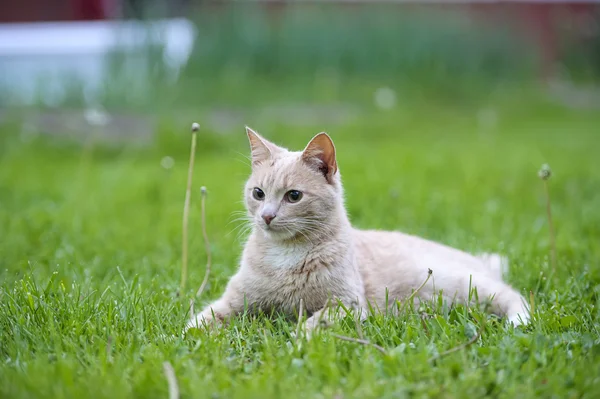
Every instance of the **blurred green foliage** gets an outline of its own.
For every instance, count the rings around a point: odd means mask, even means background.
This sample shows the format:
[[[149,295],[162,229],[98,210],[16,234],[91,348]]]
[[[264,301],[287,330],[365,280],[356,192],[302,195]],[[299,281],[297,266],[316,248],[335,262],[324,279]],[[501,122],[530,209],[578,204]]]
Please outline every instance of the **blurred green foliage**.
[[[270,12],[268,8],[245,5],[231,5],[217,8],[201,8],[194,18],[199,32],[194,51],[181,79],[181,90],[177,96],[185,103],[209,102],[241,97],[237,95],[224,95],[223,88],[242,90],[248,88],[248,82],[282,85],[281,96],[322,100],[344,100],[362,98],[358,93],[349,93],[344,86],[383,86],[402,87],[403,91],[445,94],[480,91],[481,85],[517,84],[535,77],[535,55],[506,27],[470,23],[462,14],[449,11],[442,12],[411,10],[405,11],[397,6],[374,5],[345,8],[331,5],[289,6]],[[254,97],[260,97],[260,88]]]
[[[348,8],[339,6],[315,5],[309,7],[289,6],[269,13],[268,8],[236,5],[201,11],[196,19],[199,33],[195,51],[188,70],[189,74],[217,75],[221,73],[245,74],[249,77],[259,75],[276,78],[307,74],[332,73],[425,82],[433,80],[438,83],[447,79],[482,78],[500,79],[526,75],[531,72],[531,61],[519,43],[519,38],[511,34],[509,27],[487,27],[483,22],[473,23],[460,13],[449,11],[421,11],[396,6],[373,5]]]

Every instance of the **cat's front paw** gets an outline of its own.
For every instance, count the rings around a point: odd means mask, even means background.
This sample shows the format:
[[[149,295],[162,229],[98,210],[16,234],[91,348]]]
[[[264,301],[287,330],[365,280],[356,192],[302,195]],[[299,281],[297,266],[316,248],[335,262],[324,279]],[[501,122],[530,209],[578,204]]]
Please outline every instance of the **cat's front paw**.
[[[185,336],[190,329],[197,329],[204,330],[211,329],[217,325],[220,322],[214,318],[212,314],[208,314],[205,312],[201,312],[191,318],[186,325],[183,332]]]
[[[508,323],[514,325],[512,326],[517,327],[523,325],[528,325],[530,321],[530,318],[528,314],[516,313],[515,314],[509,315],[508,314],[507,321]]]
[[[527,306],[523,305],[519,305],[518,307],[507,313],[507,322],[515,327],[523,325],[528,325],[530,322],[530,312]]]
[[[302,329],[307,340],[311,339],[314,332],[319,328],[326,328],[331,327],[332,323],[328,320],[322,317],[311,316],[303,323],[303,327]]]

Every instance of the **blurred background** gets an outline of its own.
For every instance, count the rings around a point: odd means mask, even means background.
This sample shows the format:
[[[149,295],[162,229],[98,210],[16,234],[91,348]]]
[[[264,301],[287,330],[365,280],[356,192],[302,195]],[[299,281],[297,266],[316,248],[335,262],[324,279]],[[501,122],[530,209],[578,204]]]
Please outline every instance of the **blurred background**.
[[[568,1],[418,0],[254,0],[250,1],[164,0],[27,0],[0,3],[0,116],[6,120],[9,111],[29,109],[29,122],[42,130],[78,135],[85,125],[95,125],[104,136],[150,140],[162,112],[185,126],[197,115],[203,114],[202,127],[225,133],[258,119],[295,124],[340,125],[352,120],[364,109],[399,110],[405,104],[446,100],[452,102],[479,102],[491,96],[516,96],[526,88],[569,106],[595,108],[600,104],[600,90],[595,89],[600,73],[600,3],[595,0]]]

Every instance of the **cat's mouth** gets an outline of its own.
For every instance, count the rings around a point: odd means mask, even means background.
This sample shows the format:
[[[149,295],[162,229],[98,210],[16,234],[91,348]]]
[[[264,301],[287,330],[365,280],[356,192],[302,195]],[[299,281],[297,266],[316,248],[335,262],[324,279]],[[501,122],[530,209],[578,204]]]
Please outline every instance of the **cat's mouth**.
[[[274,238],[286,239],[290,237],[296,234],[288,228],[284,226],[279,225],[275,223],[272,223],[268,225],[265,223],[260,223],[261,229],[270,236]]]
[[[261,223],[261,227],[262,227],[264,231],[271,232],[276,232],[285,231],[281,227],[276,225],[277,224],[272,223],[269,225],[268,225],[265,223]]]

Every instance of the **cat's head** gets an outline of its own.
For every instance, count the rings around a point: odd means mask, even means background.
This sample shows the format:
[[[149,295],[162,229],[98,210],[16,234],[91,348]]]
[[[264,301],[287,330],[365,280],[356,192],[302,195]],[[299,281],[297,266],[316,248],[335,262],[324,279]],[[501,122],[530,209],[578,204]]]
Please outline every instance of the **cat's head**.
[[[325,133],[320,133],[311,140],[302,152],[293,152],[269,142],[247,126],[246,131],[250,142],[252,167],[252,173],[245,186],[244,198],[247,209],[255,227],[266,236],[275,240],[309,240],[313,237],[331,232],[331,224],[343,207],[341,182],[336,160],[335,147],[330,137]]]

